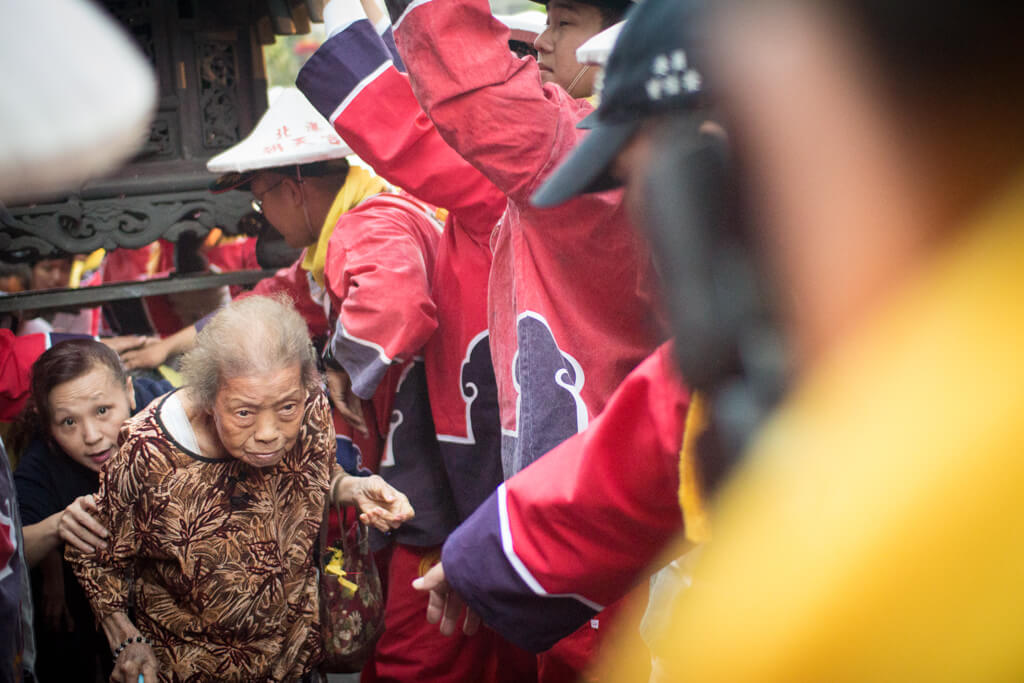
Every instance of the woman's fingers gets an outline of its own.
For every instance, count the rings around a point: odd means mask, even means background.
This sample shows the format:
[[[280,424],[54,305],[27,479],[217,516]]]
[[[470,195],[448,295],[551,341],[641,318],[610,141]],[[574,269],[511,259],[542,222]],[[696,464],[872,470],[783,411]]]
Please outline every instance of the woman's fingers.
[[[146,369],[158,367],[166,361],[168,354],[161,344],[149,344],[138,349],[121,353],[122,360],[128,370],[139,369]]]
[[[141,672],[142,677],[137,683],[157,683],[158,679],[157,672],[157,663],[155,659],[155,656],[151,656],[150,660],[144,664]],[[152,655],[152,651],[149,652]]]
[[[141,336],[127,335],[125,336],[110,337],[102,338],[100,341],[116,352],[121,353],[131,349],[138,348],[146,343],[147,337]]]
[[[91,553],[97,548],[105,548],[106,542],[94,534],[76,523],[72,520],[66,523],[62,517],[62,522],[59,528],[59,533],[62,540],[67,543],[86,553]]]
[[[151,647],[144,643],[132,643],[117,658],[111,680],[120,681],[124,683],[139,683],[140,677],[148,683],[157,683],[157,661]]]
[[[97,511],[94,500],[92,496],[84,496],[78,498],[69,505],[61,516],[58,526],[58,532],[62,540],[73,545],[84,552],[90,552],[97,547],[106,547],[103,539],[109,535],[107,529],[91,514]]]

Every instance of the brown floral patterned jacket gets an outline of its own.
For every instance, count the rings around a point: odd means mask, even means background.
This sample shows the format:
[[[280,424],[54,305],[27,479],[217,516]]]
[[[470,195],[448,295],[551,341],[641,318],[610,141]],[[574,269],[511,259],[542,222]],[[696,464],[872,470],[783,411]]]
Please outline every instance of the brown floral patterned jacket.
[[[265,469],[253,468],[233,458],[210,459],[188,451],[172,438],[159,417],[165,399],[155,402],[126,423],[120,434],[120,451],[108,462],[98,493],[99,520],[111,531],[107,549],[84,555],[68,545],[67,554],[98,618],[131,609],[136,627],[153,641],[162,681],[294,681],[312,669],[320,655],[316,570],[313,558],[330,478],[338,469],[334,459],[335,435],[327,400],[321,392],[308,399],[297,444],[278,465]]]

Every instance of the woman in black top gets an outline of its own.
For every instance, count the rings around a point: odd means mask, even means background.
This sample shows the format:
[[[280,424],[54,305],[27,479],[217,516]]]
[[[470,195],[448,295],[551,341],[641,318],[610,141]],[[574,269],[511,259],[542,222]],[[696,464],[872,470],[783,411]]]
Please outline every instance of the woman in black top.
[[[41,681],[95,681],[98,657],[105,675],[110,675],[110,655],[104,638],[97,634],[91,609],[63,556],[63,542],[70,542],[85,550],[102,541],[105,530],[91,518],[92,494],[98,490],[100,469],[117,447],[118,432],[129,416],[172,388],[168,382],[128,378],[116,353],[97,341],[82,339],[59,343],[41,355],[32,367],[31,398],[23,422],[31,440],[23,452],[15,477],[24,534],[24,550],[32,573],[37,651],[37,675]]]

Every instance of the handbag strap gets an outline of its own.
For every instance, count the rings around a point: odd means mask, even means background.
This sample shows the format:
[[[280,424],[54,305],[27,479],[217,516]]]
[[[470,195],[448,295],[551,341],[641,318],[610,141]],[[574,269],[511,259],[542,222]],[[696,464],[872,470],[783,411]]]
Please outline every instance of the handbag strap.
[[[337,518],[340,532],[342,548],[343,553],[347,557],[354,553],[367,554],[369,546],[369,533],[368,529],[359,519],[359,515],[358,510],[351,506],[346,506],[335,503],[329,504]],[[350,508],[355,510],[356,538],[356,547],[353,548],[348,536],[347,513]]]

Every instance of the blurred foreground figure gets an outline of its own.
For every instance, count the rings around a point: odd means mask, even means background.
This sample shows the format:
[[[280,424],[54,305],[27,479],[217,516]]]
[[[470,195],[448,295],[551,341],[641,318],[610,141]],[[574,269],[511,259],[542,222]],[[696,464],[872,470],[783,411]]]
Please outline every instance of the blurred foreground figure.
[[[792,391],[766,427],[716,508],[715,537],[697,567],[693,589],[679,598],[656,646],[663,666],[654,679],[700,681],[1017,680],[1024,669],[1024,515],[1018,502],[1024,483],[1024,429],[1019,414],[1024,401],[1024,308],[1024,129],[1019,99],[1024,63],[1013,52],[1024,27],[1024,7],[991,2],[951,5],[917,2],[787,0],[773,3],[721,2],[712,33],[712,73],[734,140],[745,188],[774,279],[796,370]],[[610,680],[638,680],[626,663],[632,653],[620,649],[605,660]],[[687,188],[662,182],[672,157],[655,164],[652,184],[678,192]],[[655,146],[663,154],[679,154],[677,146]]]
[[[140,52],[120,30],[90,3],[74,0],[57,0],[45,3],[20,3],[0,1],[0,61],[4,66],[0,75],[0,221],[6,216],[3,204],[35,199],[76,189],[82,182],[108,171],[135,152],[143,141],[156,100],[156,80]],[[0,682],[33,680],[35,651],[31,626],[32,612],[17,502],[5,449],[0,443]],[[28,395],[28,366],[49,345],[49,335],[38,334],[19,339],[5,329],[0,332],[0,414],[7,418],[17,414]],[[36,32],[24,30],[26,26],[46,26],[48,40],[45,55],[40,54]]]
[[[17,3],[12,0],[0,1],[0,60],[4,65],[0,80],[0,202],[15,203],[76,191],[82,183],[111,171],[137,151],[145,139],[156,103],[156,79],[145,57],[127,34],[91,3],[80,0],[54,0],[44,3]],[[40,53],[38,33],[25,28],[46,26],[46,51]]]

